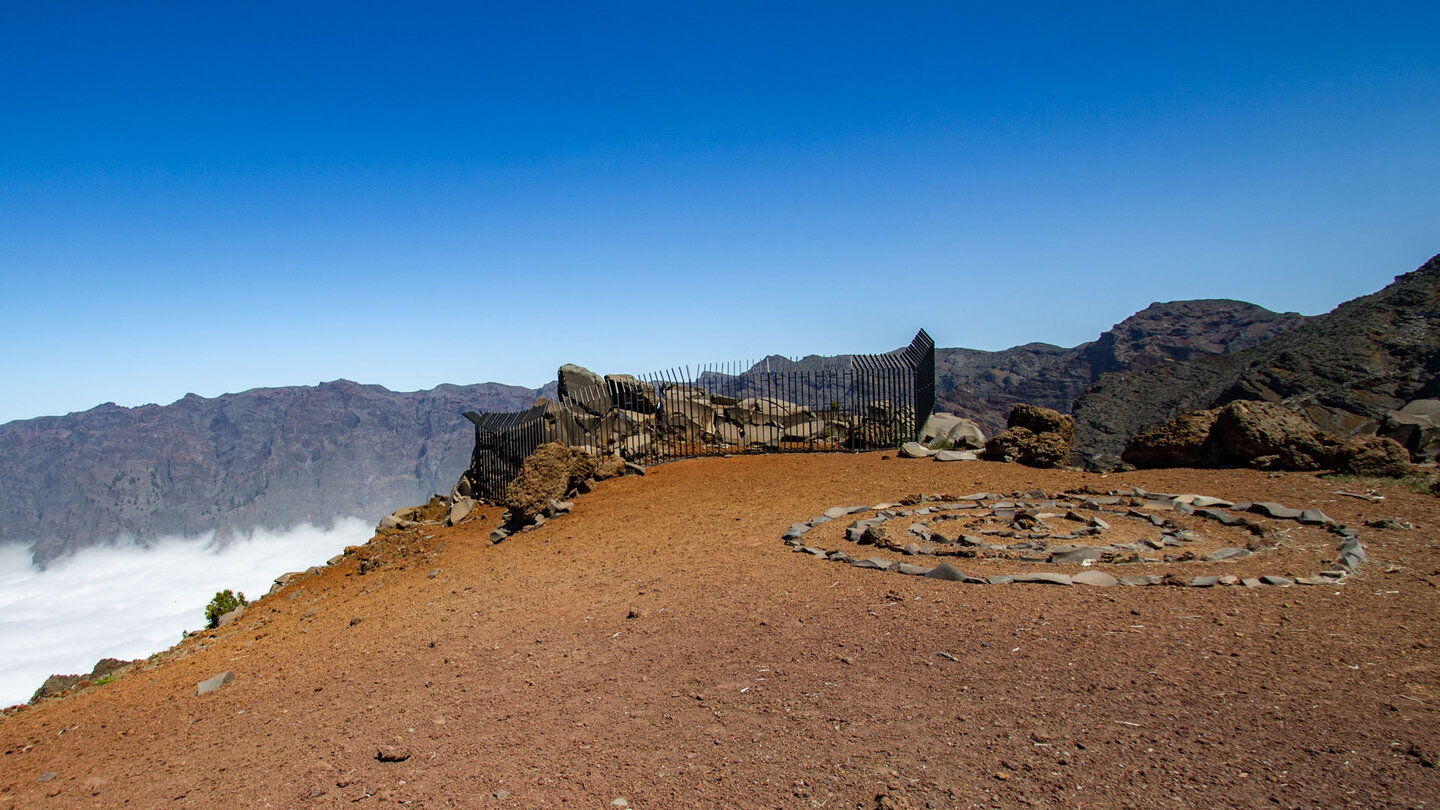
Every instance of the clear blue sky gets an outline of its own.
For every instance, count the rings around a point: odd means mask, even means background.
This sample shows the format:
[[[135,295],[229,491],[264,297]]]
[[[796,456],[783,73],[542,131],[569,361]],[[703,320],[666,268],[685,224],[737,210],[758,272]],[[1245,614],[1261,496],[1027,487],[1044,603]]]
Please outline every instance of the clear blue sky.
[[[85,409],[109,399],[127,405],[345,377],[404,390],[490,380],[539,386],[565,361],[630,373],[701,361],[894,349],[923,325],[942,345],[993,349],[1034,340],[1075,346],[1153,301],[1223,296],[1313,315],[1382,286],[1440,250],[1440,4],[1414,3],[553,3],[0,2],[0,421]]]

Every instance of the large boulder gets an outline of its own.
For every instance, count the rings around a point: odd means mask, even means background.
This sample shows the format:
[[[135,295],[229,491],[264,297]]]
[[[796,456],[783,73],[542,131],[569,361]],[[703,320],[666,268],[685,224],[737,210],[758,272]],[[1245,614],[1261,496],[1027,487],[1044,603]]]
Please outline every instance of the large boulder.
[[[611,410],[611,397],[604,378],[595,372],[575,364],[565,364],[559,368],[557,376],[557,396],[561,402],[572,404],[593,414],[603,414]]]
[[[1236,401],[1218,409],[1183,413],[1166,423],[1132,437],[1122,454],[1123,460],[1138,467],[1199,467],[1248,465],[1261,468],[1305,471],[1329,469],[1345,473],[1370,476],[1401,476],[1409,470],[1409,453],[1395,440],[1376,436],[1342,437],[1325,432],[1298,413],[1274,402]]]
[[[923,427],[920,442],[932,449],[982,449],[985,445],[985,437],[978,425],[973,421],[950,413],[936,412],[927,419]]]
[[[505,505],[510,509],[514,521],[530,522],[540,515],[551,500],[562,501],[584,481],[593,477],[596,470],[597,459],[585,452],[556,441],[541,446],[525,460],[520,473],[506,489]]]
[[[1378,431],[1379,435],[1393,439],[1405,447],[1416,462],[1435,461],[1440,454],[1440,400],[1427,399],[1412,401],[1396,411],[1392,411],[1385,416]]]
[[[1074,440],[1074,422],[1071,417],[1053,410],[1020,403],[1011,410],[1006,429],[989,440],[985,446],[985,457],[994,460],[1009,460],[1035,467],[1061,467],[1069,460]]]
[[[1267,461],[1262,465],[1294,470],[1312,470],[1325,468],[1335,447],[1334,440],[1300,414],[1276,403],[1253,401],[1235,401],[1220,409],[1210,433],[1230,457],[1246,462],[1253,462],[1259,458]]]
[[[1223,452],[1209,437],[1219,411],[1215,409],[1184,413],[1164,424],[1132,437],[1121,455],[1122,460],[1137,467],[1147,468],[1168,467],[1196,467],[1209,466],[1218,462]]]
[[[632,375],[624,374],[608,374],[603,378],[613,407],[620,410],[649,415],[658,411],[659,398],[653,385],[639,380]]]
[[[1370,477],[1402,477],[1410,471],[1411,454],[1406,448],[1394,440],[1387,437],[1375,436],[1365,436],[1345,440],[1332,456],[1331,464],[1337,472]]]

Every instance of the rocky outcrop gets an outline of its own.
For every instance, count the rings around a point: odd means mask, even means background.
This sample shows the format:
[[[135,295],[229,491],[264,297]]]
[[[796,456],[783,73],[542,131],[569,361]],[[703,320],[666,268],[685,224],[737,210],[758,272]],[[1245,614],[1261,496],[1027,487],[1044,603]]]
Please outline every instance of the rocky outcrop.
[[[1078,454],[1099,466],[1112,462],[1131,436],[1160,424],[1182,412],[1212,409],[1236,400],[1282,402],[1331,435],[1360,436],[1381,431],[1388,416],[1417,400],[1440,398],[1440,260],[1440,255],[1378,292],[1347,302],[1326,315],[1317,316],[1261,344],[1226,354],[1160,365],[1147,370],[1105,375],[1075,402]]]
[[[1045,468],[1063,466],[1070,458],[1074,437],[1074,423],[1071,417],[1053,410],[1032,405],[1020,404],[1013,408],[1007,422],[1007,428],[986,443],[985,456],[991,460],[1014,461],[1029,466]]]
[[[1036,342],[999,351],[951,348],[936,350],[938,408],[975,421],[989,435],[1004,429],[1007,415],[1015,403],[1028,403],[1069,414],[1076,399],[1105,373],[1133,372],[1253,347],[1308,320],[1297,313],[1278,313],[1241,301],[1210,299],[1153,304],[1102,333],[1097,340],[1068,349]]]
[[[1346,473],[1370,476],[1400,476],[1409,471],[1409,454],[1400,444],[1388,438],[1375,436],[1345,437],[1325,432],[1297,412],[1276,403],[1236,401],[1222,408],[1182,414],[1169,422],[1133,437],[1121,455],[1124,461],[1139,467],[1252,466],[1262,468],[1306,471],[1330,469]]]
[[[57,674],[49,676],[31,698],[29,703],[34,704],[46,698],[62,696],[72,691],[107,679],[135,662],[111,658],[105,658],[98,661],[89,674]]]

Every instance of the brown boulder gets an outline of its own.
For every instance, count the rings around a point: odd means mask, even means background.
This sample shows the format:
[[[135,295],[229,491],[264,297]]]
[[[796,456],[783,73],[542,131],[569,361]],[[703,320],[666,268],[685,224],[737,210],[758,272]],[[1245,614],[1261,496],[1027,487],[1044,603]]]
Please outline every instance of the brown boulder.
[[[571,448],[559,442],[551,442],[540,447],[524,461],[520,474],[507,486],[505,503],[515,520],[527,522],[542,514],[550,500],[562,501],[584,481],[593,477],[596,470],[596,459],[582,450]]]
[[[626,462],[621,456],[611,455],[600,458],[597,462],[594,473],[595,480],[599,481],[621,476],[625,474],[627,469]]]
[[[1219,410],[1204,410],[1181,414],[1165,424],[1138,434],[1130,439],[1121,455],[1123,461],[1141,468],[1209,466],[1218,462],[1222,451],[1215,443],[1210,441],[1211,431],[1218,415]]]
[[[1212,427],[1211,436],[1230,457],[1242,463],[1275,457],[1275,462],[1265,465],[1295,470],[1310,470],[1324,468],[1335,444],[1320,429],[1296,412],[1275,403],[1252,401],[1235,401],[1221,408]]]
[[[1036,434],[1055,433],[1067,444],[1073,444],[1075,433],[1075,423],[1073,417],[1050,409],[1022,403],[1014,406],[1007,420],[1007,428],[1025,428]]]
[[[1404,446],[1390,438],[1378,436],[1364,436],[1345,440],[1333,456],[1331,462],[1336,472],[1371,477],[1402,477],[1410,471],[1410,453]]]
[[[993,437],[986,443],[985,457],[996,460],[1010,460],[1033,467],[1055,467],[1064,465],[1070,457],[1074,438],[1074,421],[1070,416],[1036,406],[1021,404],[1015,406],[1010,415],[1007,429]]]

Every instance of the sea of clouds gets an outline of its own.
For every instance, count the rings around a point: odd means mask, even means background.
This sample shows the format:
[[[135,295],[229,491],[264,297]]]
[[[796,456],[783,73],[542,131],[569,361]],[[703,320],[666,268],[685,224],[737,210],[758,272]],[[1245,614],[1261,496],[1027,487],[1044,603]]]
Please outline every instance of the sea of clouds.
[[[219,590],[232,589],[254,599],[264,595],[279,575],[321,564],[348,546],[363,543],[374,533],[368,522],[350,517],[325,530],[308,525],[284,532],[257,531],[249,537],[217,545],[212,537],[197,539],[167,539],[142,547],[133,544],[90,548],[56,561],[43,571],[31,565],[29,550],[22,545],[0,546],[0,707],[27,701],[50,674],[87,674],[100,658],[141,659],[178,643],[183,631],[204,628],[204,608]]]

